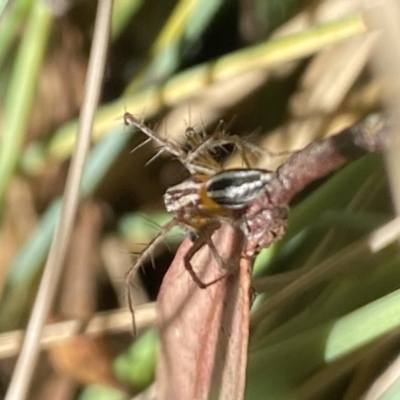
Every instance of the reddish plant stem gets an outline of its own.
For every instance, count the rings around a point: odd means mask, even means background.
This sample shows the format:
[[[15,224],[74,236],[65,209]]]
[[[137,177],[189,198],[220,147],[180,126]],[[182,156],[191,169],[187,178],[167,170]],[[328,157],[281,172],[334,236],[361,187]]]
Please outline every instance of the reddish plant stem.
[[[281,206],[289,203],[294,196],[302,190],[309,184],[317,179],[321,178],[345,164],[358,158],[367,153],[375,152],[383,150],[387,144],[388,133],[390,128],[388,119],[378,114],[374,114],[359,122],[345,129],[339,133],[325,139],[313,142],[301,150],[292,154],[277,171],[277,181],[268,192],[272,204]]]

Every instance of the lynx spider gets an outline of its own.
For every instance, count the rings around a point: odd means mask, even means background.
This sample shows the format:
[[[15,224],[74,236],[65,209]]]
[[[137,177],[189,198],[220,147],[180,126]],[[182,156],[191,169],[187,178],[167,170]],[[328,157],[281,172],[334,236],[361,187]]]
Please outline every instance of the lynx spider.
[[[166,151],[178,158],[191,175],[188,179],[168,189],[164,195],[164,201],[167,211],[176,214],[173,218],[161,228],[157,235],[149,242],[126,275],[126,283],[129,290],[129,283],[132,277],[169,230],[178,224],[194,238],[192,247],[186,255],[184,261],[185,267],[196,284],[201,288],[209,286],[224,278],[229,272],[225,261],[220,256],[211,239],[213,232],[218,229],[223,221],[228,221],[242,230],[245,235],[250,232],[250,225],[245,220],[244,216],[240,211],[250,202],[262,193],[275,174],[270,171],[251,168],[245,152],[257,152],[262,151],[255,146],[245,143],[237,136],[227,134],[220,124],[212,135],[208,136],[203,129],[197,133],[191,126],[185,130],[187,142],[186,148],[169,140],[162,138],[142,122],[126,111],[124,117],[124,123],[128,126],[133,125],[144,133],[148,138],[144,143],[154,140],[161,148],[156,156]],[[190,262],[195,253],[207,244],[224,273],[221,276],[209,282],[203,283],[193,269]],[[238,149],[247,168],[243,168],[223,170],[222,166],[213,159],[212,154],[213,149],[219,148],[226,144],[234,144]],[[128,296],[129,306],[132,312],[132,306],[130,296]]]

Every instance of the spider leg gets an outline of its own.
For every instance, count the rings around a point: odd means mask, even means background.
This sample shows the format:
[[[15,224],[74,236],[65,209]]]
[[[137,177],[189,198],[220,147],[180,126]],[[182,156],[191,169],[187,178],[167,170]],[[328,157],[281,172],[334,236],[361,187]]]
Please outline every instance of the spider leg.
[[[147,138],[146,140],[138,145],[130,151],[130,154],[132,154],[149,143],[152,139],[151,138]]]
[[[221,227],[221,222],[213,220],[208,223],[202,226],[198,231],[198,236],[189,250],[186,254],[184,258],[184,265],[191,277],[195,283],[199,288],[204,289],[214,284],[223,279],[230,273],[228,268],[226,268],[226,263],[220,256],[217,249],[211,239],[212,234]],[[203,282],[199,277],[192,267],[191,260],[196,253],[207,244],[221,270],[227,270],[216,278],[208,282]]]
[[[129,112],[125,112],[124,117],[124,123],[127,127],[133,125],[147,136],[152,139],[163,148],[175,156],[180,160],[186,158],[186,152],[178,145],[168,140],[161,137],[154,131],[147,126],[140,120],[136,118]]]
[[[154,238],[147,244],[145,248],[140,254],[131,267],[128,271],[125,277],[125,284],[127,292],[127,299],[128,307],[131,313],[132,317],[133,333],[136,337],[136,325],[135,321],[134,310],[130,289],[130,282],[144,262],[148,257],[151,257],[151,254],[159,243],[162,241],[166,233],[174,227],[178,225],[178,218],[172,218],[169,222],[162,226],[160,230]]]
[[[246,167],[250,168],[251,165],[247,156],[247,153],[255,153],[256,146],[245,143],[243,143],[243,139],[236,135],[228,135],[221,132],[207,138],[193,150],[187,155],[186,162],[193,163],[196,158],[199,158],[203,155],[208,154],[212,151],[217,148],[221,148],[225,145],[229,144],[233,144],[239,152],[242,159]]]

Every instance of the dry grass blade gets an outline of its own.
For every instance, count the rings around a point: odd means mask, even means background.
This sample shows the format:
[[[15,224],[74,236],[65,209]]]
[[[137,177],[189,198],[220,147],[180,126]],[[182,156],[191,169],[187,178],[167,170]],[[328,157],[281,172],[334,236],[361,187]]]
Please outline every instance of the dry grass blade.
[[[95,28],[85,96],[78,133],[78,138],[67,182],[60,223],[56,231],[32,313],[27,329],[27,334],[6,396],[6,400],[21,400],[26,398],[39,352],[39,344],[43,326],[54,297],[57,287],[71,232],[74,219],[76,214],[79,196],[79,188],[85,160],[89,147],[93,119],[99,97],[102,78],[104,69],[112,7],[112,0],[99,1]]]
[[[110,333],[130,332],[132,327],[131,312],[129,309],[125,308],[114,311],[102,312],[96,314],[88,320],[73,319],[46,325],[43,329],[43,333],[40,340],[40,347],[44,349],[53,344],[71,337],[78,334],[98,335]],[[19,352],[24,335],[24,331],[14,331],[0,334],[0,358],[4,358],[16,355]],[[154,303],[149,303],[135,308],[135,321],[138,329],[143,329],[155,322],[155,310]]]
[[[241,234],[228,225],[224,225],[211,237],[222,258],[228,259],[232,271],[227,277],[204,289],[200,289],[193,281],[185,269],[184,259],[192,244],[189,240],[183,242],[165,278],[157,301],[159,326],[161,341],[157,370],[158,399],[201,399],[218,398],[230,400],[243,398],[247,352],[250,300],[250,260],[241,258],[243,244]],[[209,246],[204,246],[191,260],[194,269],[203,281],[211,281],[221,275],[221,271]]]

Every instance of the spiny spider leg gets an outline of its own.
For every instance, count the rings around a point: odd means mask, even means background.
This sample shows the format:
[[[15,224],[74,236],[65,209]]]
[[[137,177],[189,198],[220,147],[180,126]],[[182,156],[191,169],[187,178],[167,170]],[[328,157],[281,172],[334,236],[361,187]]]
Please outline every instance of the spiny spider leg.
[[[158,135],[141,121],[136,118],[128,112],[124,112],[124,124],[127,126],[133,125],[141,131],[147,136],[152,139],[157,143],[164,149],[170,153],[174,155],[179,159],[184,159],[187,153],[178,145],[173,144],[172,142],[162,138]]]
[[[125,284],[127,291],[127,300],[129,309],[132,315],[132,319],[133,329],[134,336],[136,336],[136,327],[134,313],[134,309],[130,292],[130,283],[132,279],[148,257],[151,257],[151,254],[156,247],[163,239],[167,232],[168,232],[173,228],[178,225],[179,220],[177,216],[165,224],[161,228],[155,237],[149,242],[128,271],[125,277]]]
[[[198,173],[203,173],[209,175],[215,173],[215,168],[210,168],[206,166],[211,160],[204,163],[204,165],[198,165],[195,163],[187,160],[187,151],[183,149],[180,145],[172,143],[170,140],[164,139],[157,135],[154,131],[149,128],[141,121],[136,118],[131,114],[129,112],[125,112],[124,117],[124,122],[126,126],[133,125],[140,130],[146,135],[153,140],[163,148],[157,153],[155,157],[158,157],[163,151],[167,151],[171,154],[178,158],[180,161],[191,174]]]
[[[156,154],[149,159],[145,164],[145,166],[148,166],[149,165],[159,157],[165,150],[166,149],[161,149],[159,150],[158,150]]]
[[[233,144],[238,151],[246,167],[251,168],[251,165],[247,156],[247,154],[252,154],[258,157],[263,154],[265,150],[253,144],[247,142],[237,135],[230,135],[223,130],[217,130],[210,136],[204,137],[201,143],[197,143],[196,146],[192,146],[193,150],[188,152],[187,161],[192,163],[194,160],[199,158],[203,155],[208,155],[210,157],[212,151],[217,148],[221,148],[225,145],[229,144]],[[221,166],[219,165],[214,172],[221,170]]]
[[[246,151],[248,151],[247,146],[242,143],[242,139],[236,135],[232,135],[222,139],[217,139],[212,136],[208,138],[193,151],[189,153],[187,158],[188,162],[193,162],[194,159],[199,158],[200,154],[206,151],[210,152],[216,148],[220,148],[225,145],[229,144],[233,144],[239,151],[244,163],[249,169],[251,166],[246,154]],[[253,153],[253,149],[249,146],[249,147]]]
[[[147,144],[152,141],[152,138],[147,138],[147,139],[135,147],[130,151],[130,154],[132,154],[138,150],[143,147]]]
[[[213,157],[210,150],[212,148],[213,136],[207,136],[203,133],[196,132],[192,127],[188,127],[185,132],[187,140],[187,144],[189,148],[186,158],[185,162],[190,165],[195,163],[198,172],[204,173],[208,175],[212,175],[217,171],[221,170],[221,166]],[[201,168],[205,170],[199,170],[198,168]],[[209,171],[205,171],[206,168]],[[201,149],[198,151],[199,147]]]
[[[227,134],[225,130],[221,129],[222,130],[216,130],[212,135],[215,146],[213,147],[220,147],[225,144],[234,144],[236,148],[240,153],[240,154],[244,161],[246,154],[251,154],[257,157],[262,156],[266,154],[271,157],[279,157],[291,155],[294,152],[290,150],[282,151],[271,151],[257,145],[249,142],[244,138],[240,137],[236,135],[231,135]]]
[[[220,130],[220,123],[217,129],[211,136],[207,136],[203,129],[200,133],[195,131],[192,127],[188,127],[185,132],[189,149],[188,151],[166,139],[162,138],[149,128],[141,121],[128,112],[124,113],[124,122],[126,126],[133,125],[139,129],[150,138],[157,142],[163,148],[154,156],[158,157],[163,151],[167,151],[177,157],[191,174],[200,173],[208,175],[212,175],[216,172],[221,170],[221,166],[212,156],[211,152],[216,148],[221,147],[226,144],[233,144],[239,151],[246,166],[251,167],[246,152],[256,153],[257,147],[249,144],[244,144],[241,138],[235,135],[228,135],[224,130]],[[134,151],[142,146],[140,144]]]

